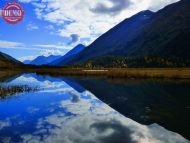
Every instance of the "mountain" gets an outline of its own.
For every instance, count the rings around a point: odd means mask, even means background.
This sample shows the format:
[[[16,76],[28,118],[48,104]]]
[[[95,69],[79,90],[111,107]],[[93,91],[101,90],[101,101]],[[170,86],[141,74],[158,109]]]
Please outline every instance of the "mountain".
[[[151,20],[145,27],[142,33],[141,33],[133,40],[129,44],[128,49],[125,53],[126,55],[133,56],[145,56],[149,55],[157,56],[172,57],[189,58],[190,56],[190,23],[190,1],[188,0],[182,0],[178,2],[170,5],[161,10],[154,14]]]
[[[26,64],[30,64],[31,60],[24,60],[23,63]]]
[[[117,25],[101,36],[96,40],[82,52],[74,59],[72,60],[76,62],[77,61],[82,62],[92,58],[108,55],[108,53],[115,51],[117,49],[121,49],[129,41],[135,37],[136,37],[136,35],[142,31],[142,28],[145,23],[147,23],[154,13],[148,10],[147,11],[143,11],[125,20]]]
[[[51,55],[47,57],[43,56],[40,56],[35,59],[28,64],[35,65],[39,65],[37,66],[42,65],[47,65],[53,61],[59,59],[61,56],[58,55],[58,56]]]
[[[71,50],[63,56],[60,58],[56,60],[49,64],[51,65],[58,66],[62,66],[68,63],[79,54],[86,48],[84,45],[80,44],[78,45]]]
[[[23,64],[12,57],[4,53],[0,52],[0,68],[13,68],[21,65]]]
[[[144,11],[137,14],[125,20],[104,34],[89,46],[74,59],[69,64],[74,64],[85,63],[88,61],[94,61],[98,60],[105,63],[105,57],[112,57],[112,61],[116,62],[115,58],[117,57],[134,58],[138,57],[140,62],[147,57],[159,57],[158,59],[154,59],[156,62],[166,58],[166,62],[169,60],[177,59],[177,61],[181,61],[187,60],[189,63],[190,51],[190,4],[190,0],[182,0],[178,2],[169,5],[155,13],[148,11]],[[127,64],[130,64],[135,61],[133,59],[132,62]]]

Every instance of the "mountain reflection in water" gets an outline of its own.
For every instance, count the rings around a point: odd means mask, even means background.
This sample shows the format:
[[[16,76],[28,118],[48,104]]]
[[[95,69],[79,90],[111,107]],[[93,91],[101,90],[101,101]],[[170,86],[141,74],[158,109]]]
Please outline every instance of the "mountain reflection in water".
[[[148,126],[143,125],[125,117],[100,100],[89,91],[85,89],[79,84],[78,84],[71,79],[65,78],[54,78],[47,76],[38,76],[34,74],[25,74],[5,84],[9,85],[27,85],[37,87],[35,86],[41,87],[39,91],[28,93],[22,93],[18,96],[13,97],[0,101],[0,141],[4,143],[11,142],[24,142],[34,143],[45,142],[54,143],[58,142],[73,143],[147,143],[186,143],[190,142],[178,134],[170,131],[157,124],[152,124]]]

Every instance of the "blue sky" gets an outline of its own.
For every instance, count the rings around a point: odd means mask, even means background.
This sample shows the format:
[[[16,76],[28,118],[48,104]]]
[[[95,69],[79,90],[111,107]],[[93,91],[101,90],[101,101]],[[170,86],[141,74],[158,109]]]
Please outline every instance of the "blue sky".
[[[19,0],[25,11],[25,15],[24,19],[20,23],[13,25],[7,24],[0,16],[0,51],[8,54],[22,61],[28,59],[33,59],[40,55],[48,56],[49,55],[63,55],[75,46],[80,43],[88,45],[94,41],[98,37],[117,24],[126,18],[140,11],[148,9],[156,11],[165,6],[179,0],[157,0],[155,3],[155,0],[106,0],[102,1],[98,0]],[[1,10],[5,4],[10,0],[1,0],[0,5]]]

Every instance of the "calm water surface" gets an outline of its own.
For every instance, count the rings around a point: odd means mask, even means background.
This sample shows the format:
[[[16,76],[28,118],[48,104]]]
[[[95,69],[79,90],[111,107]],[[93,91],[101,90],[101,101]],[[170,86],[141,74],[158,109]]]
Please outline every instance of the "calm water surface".
[[[19,93],[0,100],[0,142],[5,143],[38,143],[42,142],[49,143],[120,143],[189,143],[188,137],[189,117],[189,105],[190,83],[179,83],[181,84],[156,82],[142,82],[130,81],[123,83],[113,83],[108,81],[95,79],[69,78],[58,78],[46,76],[39,76],[35,74],[24,74],[24,75],[0,84],[5,85],[27,85],[33,87],[39,87],[38,91],[27,93]],[[182,94],[179,96],[179,91]]]

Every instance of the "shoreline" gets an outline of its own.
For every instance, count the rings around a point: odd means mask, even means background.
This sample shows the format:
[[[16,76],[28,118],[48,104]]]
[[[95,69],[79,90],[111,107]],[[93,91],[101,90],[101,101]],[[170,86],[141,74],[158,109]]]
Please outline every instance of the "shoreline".
[[[0,77],[5,74],[9,73],[9,75],[12,73],[20,73],[18,74],[27,73],[33,73],[40,74],[44,75],[44,74],[48,75],[59,76],[99,76],[109,78],[155,78],[164,78],[183,79],[190,79],[190,68],[114,68],[96,69],[76,68],[54,68],[41,67],[37,68],[22,68],[24,69],[19,68],[12,70],[14,69],[9,69],[1,70],[0,73]]]

